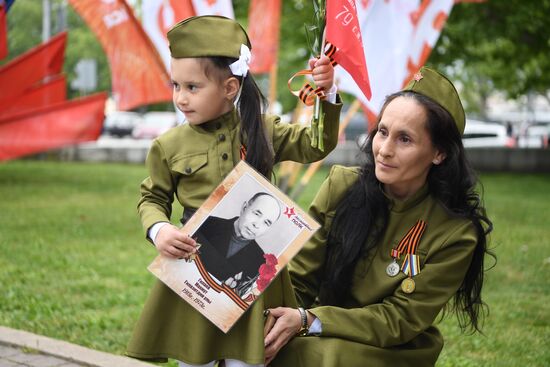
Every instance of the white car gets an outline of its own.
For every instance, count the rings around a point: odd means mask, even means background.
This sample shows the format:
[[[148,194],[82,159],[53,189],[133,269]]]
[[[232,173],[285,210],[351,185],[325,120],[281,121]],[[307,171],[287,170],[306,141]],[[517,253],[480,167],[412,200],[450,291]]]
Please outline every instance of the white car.
[[[106,115],[103,126],[103,134],[108,135],[119,137],[130,136],[135,127],[143,121],[142,117],[139,113],[135,112],[127,111],[115,111]]]
[[[522,134],[521,131],[518,135],[518,147],[523,148],[547,148],[549,143],[550,131],[550,124],[546,123],[535,123],[528,126]]]
[[[507,135],[507,131],[505,126],[500,124],[467,119],[464,132],[462,139],[465,148],[488,147],[513,147],[515,143],[513,138]]]
[[[167,111],[161,112],[147,112],[143,116],[143,120],[140,124],[136,125],[132,133],[132,137],[136,139],[153,139],[167,131],[171,128],[177,125],[177,120],[176,113]]]

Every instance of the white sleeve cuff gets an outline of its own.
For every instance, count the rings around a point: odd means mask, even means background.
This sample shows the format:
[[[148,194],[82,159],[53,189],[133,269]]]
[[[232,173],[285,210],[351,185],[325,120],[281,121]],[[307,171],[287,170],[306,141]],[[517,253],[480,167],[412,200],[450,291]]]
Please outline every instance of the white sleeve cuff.
[[[156,247],[156,237],[158,233],[163,226],[170,223],[167,222],[158,222],[151,226],[148,232],[148,236],[150,240],[151,239],[155,245]]]
[[[326,100],[331,103],[335,103],[336,101],[337,89],[336,84],[333,84],[329,91],[326,92]]]
[[[315,318],[308,330],[308,335],[320,335],[322,332],[322,325],[321,321],[317,318]]]

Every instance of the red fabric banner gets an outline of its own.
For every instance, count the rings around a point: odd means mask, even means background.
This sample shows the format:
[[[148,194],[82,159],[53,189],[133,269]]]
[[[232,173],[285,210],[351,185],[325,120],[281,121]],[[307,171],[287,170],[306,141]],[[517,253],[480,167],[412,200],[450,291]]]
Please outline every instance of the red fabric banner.
[[[170,53],[168,45],[168,40],[166,34],[173,25],[180,21],[195,15],[191,0],[142,0],[142,16],[141,20],[143,28],[156,48],[168,72],[170,68]]]
[[[3,87],[0,90],[0,101],[22,94],[24,90],[39,82],[48,76],[59,74],[62,69],[64,58],[64,54],[67,36],[67,32],[63,32],[51,38],[48,42],[46,42],[32,49],[12,60],[0,68],[0,83]]]
[[[335,46],[337,50],[333,57],[352,77],[359,87],[367,99],[371,99],[371,91],[369,77],[364,52],[361,33],[357,15],[356,5],[354,0],[332,0],[326,2],[326,41]]]
[[[269,73],[272,66],[276,63],[278,51],[281,10],[281,0],[252,0],[250,4],[248,17],[249,21],[248,33],[252,46],[252,58],[250,66],[251,72],[256,74],[261,73]]]
[[[6,6],[3,1],[0,1],[0,60],[4,58],[8,55],[8,51],[7,30],[7,22],[6,15],[7,11]]]
[[[95,0],[69,0],[70,3],[97,36],[107,55],[110,65],[113,94],[118,110],[128,110],[140,106],[159,102],[172,101],[172,95],[170,79],[157,52],[134,15],[131,9],[124,0],[99,1]]]
[[[2,118],[15,114],[33,109],[46,107],[50,105],[62,102],[66,100],[66,79],[64,75],[59,75],[52,78],[46,82],[37,84],[24,91],[23,94],[8,98],[0,101],[0,118]]]
[[[175,14],[176,22],[177,22],[195,15],[195,12],[191,0],[169,0],[169,4],[172,8]]]
[[[61,103],[47,107],[26,112],[0,119],[0,161],[12,159],[31,154],[45,151],[82,142],[95,140],[100,136],[104,118],[104,111],[107,93],[99,93],[88,97]]]

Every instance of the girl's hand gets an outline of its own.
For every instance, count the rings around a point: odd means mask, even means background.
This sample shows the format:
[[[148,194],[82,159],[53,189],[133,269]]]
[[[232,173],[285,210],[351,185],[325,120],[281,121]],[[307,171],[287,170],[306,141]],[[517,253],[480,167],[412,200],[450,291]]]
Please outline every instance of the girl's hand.
[[[189,236],[181,232],[179,228],[171,224],[165,224],[159,231],[155,240],[155,244],[157,249],[161,255],[171,258],[187,258],[192,254],[196,252],[196,242]]]
[[[322,55],[319,59],[309,59],[309,65],[313,72],[312,74],[314,82],[317,87],[322,87],[325,91],[329,91],[332,88],[334,80],[334,69],[330,62],[330,59],[326,55]]]
[[[288,341],[298,333],[301,327],[301,316],[298,310],[293,308],[279,307],[278,308],[270,309],[270,313],[277,319],[274,325],[267,335],[264,340],[265,350],[265,365],[267,366],[275,357],[281,348],[288,343]]]

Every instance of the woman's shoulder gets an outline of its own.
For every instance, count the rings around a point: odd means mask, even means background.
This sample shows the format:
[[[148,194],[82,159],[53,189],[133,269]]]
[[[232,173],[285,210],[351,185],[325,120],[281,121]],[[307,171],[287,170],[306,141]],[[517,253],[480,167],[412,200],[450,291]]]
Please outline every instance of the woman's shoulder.
[[[439,234],[446,239],[443,243],[453,243],[459,239],[462,240],[469,239],[472,244],[477,243],[477,230],[472,220],[451,212],[439,201],[431,196],[428,202],[431,207],[426,207],[425,210],[428,216],[427,220],[434,232]]]
[[[360,172],[360,167],[350,167],[339,165],[333,165],[330,170],[328,175],[321,187],[318,193],[317,202],[324,202],[327,210],[330,211],[336,208],[337,205],[347,192],[348,192],[352,185],[356,183],[359,178]]]
[[[327,179],[330,183],[333,190],[343,190],[345,191],[359,179],[360,173],[360,167],[351,166],[353,167],[338,165],[333,165],[330,170]]]

